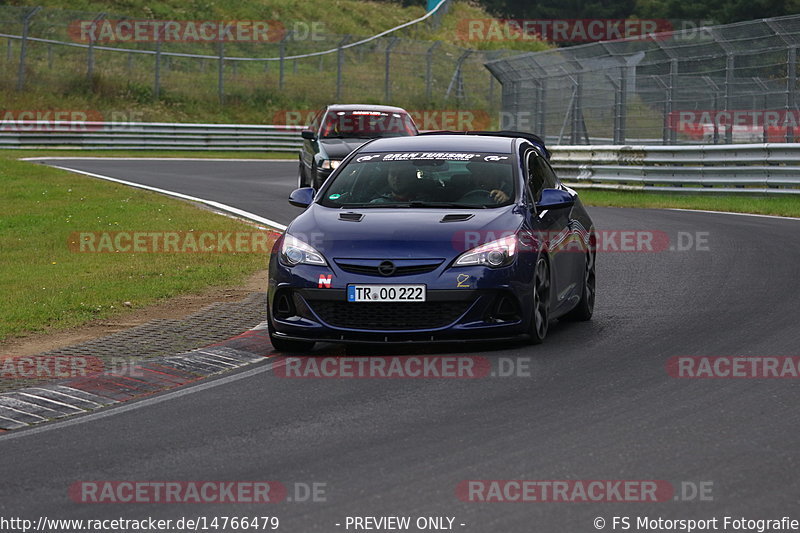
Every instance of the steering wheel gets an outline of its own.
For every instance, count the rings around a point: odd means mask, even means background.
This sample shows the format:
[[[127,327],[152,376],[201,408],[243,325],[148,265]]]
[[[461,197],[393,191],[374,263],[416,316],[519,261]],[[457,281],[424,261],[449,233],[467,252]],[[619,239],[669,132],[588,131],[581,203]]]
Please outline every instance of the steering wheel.
[[[459,202],[470,203],[488,203],[492,204],[496,203],[495,199],[491,195],[490,191],[482,189],[475,189],[464,194],[459,200]]]

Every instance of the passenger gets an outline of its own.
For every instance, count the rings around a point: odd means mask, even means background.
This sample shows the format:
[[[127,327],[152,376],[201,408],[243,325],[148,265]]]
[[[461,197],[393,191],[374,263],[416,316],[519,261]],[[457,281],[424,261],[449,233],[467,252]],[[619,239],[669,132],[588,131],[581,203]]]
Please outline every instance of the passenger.
[[[389,169],[388,178],[389,192],[371,201],[370,203],[405,203],[421,199],[419,196],[417,171],[415,167],[411,166],[403,166],[391,165]]]
[[[478,161],[474,161],[467,164],[466,166],[474,178],[475,189],[488,191],[489,195],[496,203],[501,204],[507,202],[511,197],[513,191],[511,181],[507,175],[510,169],[507,165]]]

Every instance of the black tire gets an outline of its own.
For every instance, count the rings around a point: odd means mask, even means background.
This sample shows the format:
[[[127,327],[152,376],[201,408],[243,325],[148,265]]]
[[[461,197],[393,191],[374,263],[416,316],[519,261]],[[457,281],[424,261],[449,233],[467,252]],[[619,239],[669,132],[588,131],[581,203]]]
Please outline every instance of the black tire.
[[[312,165],[310,173],[311,173],[311,185],[314,189],[318,191],[323,183],[319,183],[319,178],[315,161]]]
[[[305,172],[305,168],[302,160],[299,164],[298,183],[298,188],[308,187],[308,179]]]
[[[592,251],[586,252],[586,261],[581,299],[573,310],[562,317],[565,321],[587,321],[592,318],[596,292],[596,279],[595,266],[596,254]]]
[[[310,352],[316,343],[312,341],[300,341],[281,338],[275,336],[275,332],[272,326],[270,317],[268,312],[268,321],[267,319],[268,332],[270,339],[272,345],[276,351],[289,353]]]
[[[535,269],[534,280],[534,289],[532,310],[532,314],[529,329],[530,344],[541,344],[546,337],[549,325],[550,278],[549,265],[544,257],[540,257],[537,261]]]

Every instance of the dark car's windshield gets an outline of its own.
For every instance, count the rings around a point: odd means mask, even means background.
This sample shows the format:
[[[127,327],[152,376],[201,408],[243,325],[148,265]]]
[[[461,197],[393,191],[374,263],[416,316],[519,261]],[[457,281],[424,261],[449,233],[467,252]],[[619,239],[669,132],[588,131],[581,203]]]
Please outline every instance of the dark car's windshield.
[[[390,153],[363,153],[358,155],[342,168],[329,185],[319,203],[325,206],[338,208],[359,207],[377,208],[386,207],[430,207],[485,208],[507,205],[513,201],[516,193],[515,181],[513,177],[512,156],[507,154],[440,152],[394,152]]]
[[[392,137],[416,135],[417,130],[410,116],[406,113],[402,113],[362,110],[354,110],[350,111],[329,111],[322,125],[320,138],[342,138],[346,137],[365,138]]]

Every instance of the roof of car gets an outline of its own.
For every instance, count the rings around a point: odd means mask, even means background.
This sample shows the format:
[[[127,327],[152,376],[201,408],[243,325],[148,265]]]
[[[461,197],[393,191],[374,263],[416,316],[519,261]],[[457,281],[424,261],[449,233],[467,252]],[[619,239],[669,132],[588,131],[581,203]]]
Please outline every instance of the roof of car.
[[[408,113],[403,108],[392,106],[365,104],[332,104],[327,106],[328,110],[337,111],[353,111],[357,110],[374,111],[401,113]]]
[[[494,137],[482,135],[439,135],[431,136],[426,135],[422,136],[413,136],[382,138],[374,140],[363,147],[363,152],[407,151],[455,151],[506,153],[512,153],[514,139],[509,137]]]
[[[485,131],[471,130],[466,131],[431,131],[420,133],[419,135],[431,136],[446,135],[473,135],[516,138],[521,138],[526,140],[539,148],[543,152],[547,159],[550,159],[551,154],[544,141],[541,137],[533,133],[508,130]]]

